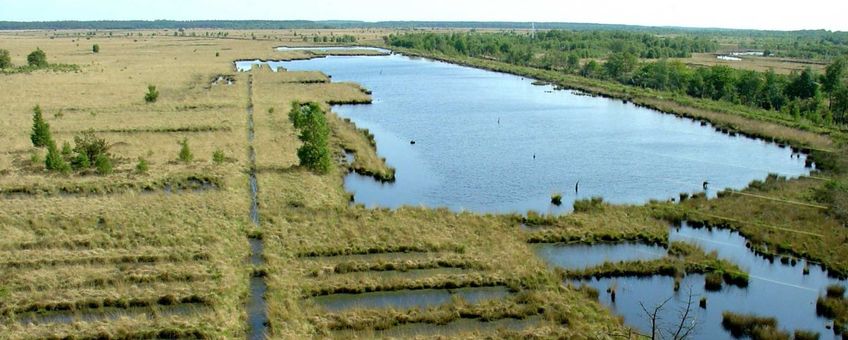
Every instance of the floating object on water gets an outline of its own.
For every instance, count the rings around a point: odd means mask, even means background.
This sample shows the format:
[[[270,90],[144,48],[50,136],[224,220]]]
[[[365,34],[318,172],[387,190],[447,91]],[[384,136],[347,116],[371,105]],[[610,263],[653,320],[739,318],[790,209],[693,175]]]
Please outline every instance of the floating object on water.
[[[416,141],[415,140],[411,140],[410,143],[411,145],[415,145],[416,143]]]
[[[580,181],[578,180],[575,185],[575,193],[578,193],[579,189],[579,185]]]
[[[702,185],[703,189],[706,190],[707,190],[707,188],[709,184],[709,182],[708,181],[704,181]]]

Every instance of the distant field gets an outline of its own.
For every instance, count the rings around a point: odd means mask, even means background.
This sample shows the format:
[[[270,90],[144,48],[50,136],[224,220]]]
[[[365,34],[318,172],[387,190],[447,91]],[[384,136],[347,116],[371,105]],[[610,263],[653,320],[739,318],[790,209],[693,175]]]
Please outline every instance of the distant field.
[[[735,61],[721,60],[716,57],[722,53],[694,53],[691,58],[676,58],[687,65],[700,66],[724,65],[739,69],[743,69],[759,71],[765,71],[772,69],[779,74],[788,74],[797,71],[799,72],[808,67],[817,72],[822,73],[828,62],[809,60],[774,57],[741,56],[742,61]]]

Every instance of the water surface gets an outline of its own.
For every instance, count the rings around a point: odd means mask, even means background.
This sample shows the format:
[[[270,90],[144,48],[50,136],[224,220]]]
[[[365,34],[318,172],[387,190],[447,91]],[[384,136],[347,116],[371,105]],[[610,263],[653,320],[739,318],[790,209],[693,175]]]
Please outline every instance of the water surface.
[[[757,255],[745,247],[746,240],[737,233],[719,229],[695,229],[685,225],[671,230],[670,240],[697,244],[708,252],[716,251],[719,257],[735,263],[750,274],[749,287],[743,288],[726,285],[718,292],[704,291],[704,275],[689,275],[682,281],[680,291],[674,293],[674,278],[668,277],[591,279],[584,282],[599,290],[601,302],[623,317],[626,323],[646,332],[650,331],[650,324],[641,308],[640,302],[649,308],[671,298],[661,314],[666,322],[676,321],[679,311],[686,306],[689,288],[693,290],[698,329],[695,339],[732,339],[730,334],[721,327],[721,313],[726,310],[738,313],[747,313],[777,318],[779,327],[791,332],[797,329],[813,330],[821,333],[821,339],[836,339],[832,330],[825,328],[830,320],[816,316],[816,298],[824,294],[826,286],[833,283],[845,284],[847,282],[828,277],[826,271],[817,265],[809,264],[809,274],[803,274],[803,268],[808,265],[803,259],[794,265],[784,264],[777,260],[773,262]],[[606,291],[611,285],[616,288],[616,301],[612,302]],[[703,296],[707,298],[707,306],[705,310],[698,307],[698,300]]]
[[[404,205],[421,205],[487,212],[525,212],[529,210],[558,213],[570,210],[573,199],[600,196],[613,203],[643,203],[650,199],[669,199],[681,193],[701,191],[704,180],[710,183],[709,193],[726,188],[743,189],[751,180],[765,178],[769,172],[792,177],[809,173],[804,167],[804,157],[792,158],[790,149],[746,137],[724,135],[700,123],[614,100],[585,96],[569,91],[554,91],[551,86],[534,86],[528,78],[397,55],[360,57],[332,57],[281,63],[289,70],[319,70],[333,76],[333,81],[355,81],[373,92],[374,104],[336,106],[334,110],[375,134],[379,154],[398,170],[396,183],[380,184],[369,178],[353,174],[346,177],[346,188],[355,194],[356,201],[370,206],[398,207]],[[556,192],[564,193],[562,208],[550,205],[550,195]]]

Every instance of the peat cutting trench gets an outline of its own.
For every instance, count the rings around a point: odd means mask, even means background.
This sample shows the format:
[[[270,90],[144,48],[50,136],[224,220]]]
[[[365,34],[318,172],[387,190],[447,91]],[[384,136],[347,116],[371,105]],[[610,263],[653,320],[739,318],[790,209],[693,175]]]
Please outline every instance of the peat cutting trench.
[[[251,250],[250,264],[253,268],[250,280],[249,295],[247,308],[249,329],[248,339],[253,340],[265,339],[268,323],[265,295],[267,288],[266,282],[258,269],[264,264],[262,239],[253,233],[248,238]],[[250,218],[255,228],[259,229],[258,187],[256,173],[256,157],[254,145],[255,128],[253,116],[254,108],[252,96],[253,78],[251,74],[247,83],[248,96],[247,117],[248,158],[249,166],[248,178],[251,202],[250,211]]]

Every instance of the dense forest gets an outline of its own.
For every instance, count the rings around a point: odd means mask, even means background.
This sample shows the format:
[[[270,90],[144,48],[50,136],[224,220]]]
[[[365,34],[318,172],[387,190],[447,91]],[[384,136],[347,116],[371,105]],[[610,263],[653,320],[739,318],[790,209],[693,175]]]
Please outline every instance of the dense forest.
[[[701,37],[659,37],[646,34],[622,32],[577,32],[549,31],[533,35],[510,33],[454,33],[450,34],[414,33],[387,36],[384,41],[391,46],[422,50],[449,56],[467,56],[501,61],[516,65],[548,69],[585,77],[619,82],[623,84],[653,89],[782,112],[797,119],[802,118],[821,124],[848,123],[848,89],[845,57],[834,58],[824,74],[817,74],[810,69],[788,75],[779,75],[772,71],[762,72],[735,69],[727,66],[690,67],[678,61],[668,61],[666,57],[681,57],[693,52],[714,51],[718,44]]]

